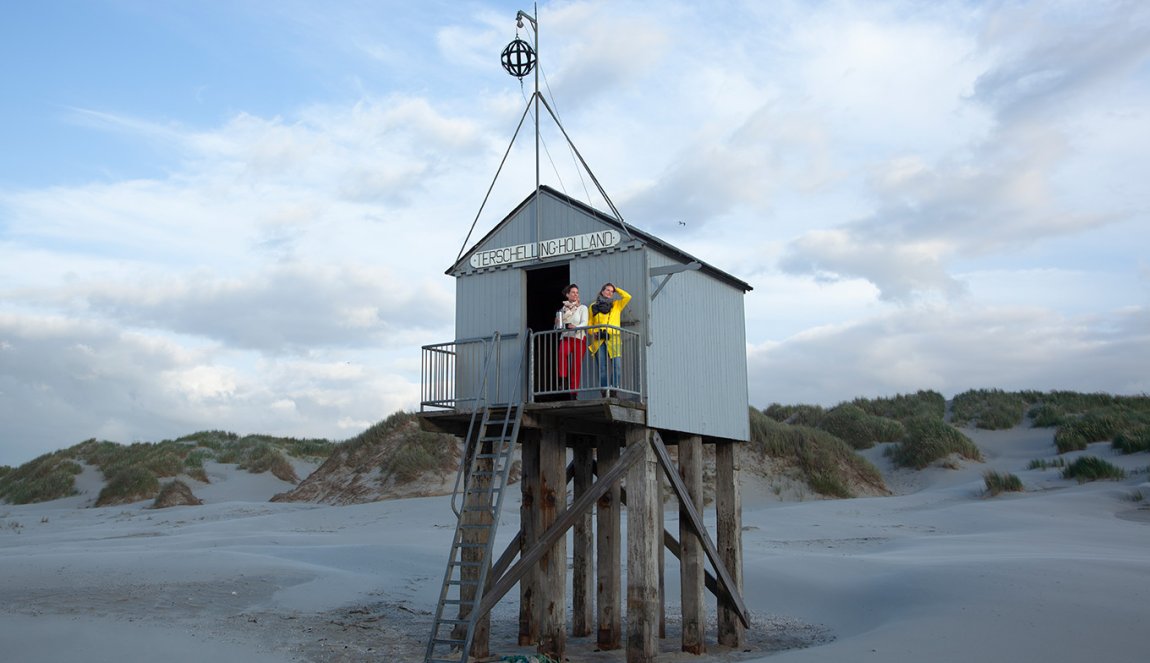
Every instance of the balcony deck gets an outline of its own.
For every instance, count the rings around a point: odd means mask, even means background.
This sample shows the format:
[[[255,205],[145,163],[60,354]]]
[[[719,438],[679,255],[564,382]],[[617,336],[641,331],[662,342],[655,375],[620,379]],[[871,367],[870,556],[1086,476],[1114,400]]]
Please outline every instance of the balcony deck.
[[[618,426],[646,425],[646,405],[634,400],[610,397],[604,398],[524,403],[522,427],[528,429],[556,428],[571,433],[591,435],[607,435],[617,431]],[[466,435],[472,416],[470,411],[441,410],[420,412],[419,416],[424,427],[429,430],[461,436]]]

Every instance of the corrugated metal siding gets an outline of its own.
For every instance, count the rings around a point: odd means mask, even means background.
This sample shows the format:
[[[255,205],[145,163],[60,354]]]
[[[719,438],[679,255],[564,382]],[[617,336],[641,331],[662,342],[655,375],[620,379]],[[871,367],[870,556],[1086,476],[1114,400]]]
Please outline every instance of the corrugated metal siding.
[[[496,395],[494,382],[489,385],[489,397],[499,400],[515,400],[519,398],[519,383],[515,378],[518,374],[520,347],[524,325],[525,277],[520,269],[506,269],[457,278],[456,315],[456,340],[491,336],[497,331],[506,336],[517,335],[502,341],[500,349],[500,366],[496,377],[500,392]],[[456,378],[456,397],[463,399],[474,397],[478,389],[477,377],[479,370],[476,357],[460,355]]]
[[[677,260],[624,236],[620,245],[606,250],[561,257],[548,263],[569,263],[571,281],[580,286],[585,304],[593,301],[602,283],[611,281],[634,296],[622,317],[624,327],[640,334],[647,351],[641,362],[625,361],[625,365],[642,366],[643,387],[648,397],[648,422],[654,427],[743,441],[749,438],[744,305],[742,290],[698,270],[674,274],[654,302],[649,299],[659,279],[650,279],[648,268],[679,264]],[[523,268],[547,263],[529,261],[479,272],[467,266],[457,275],[456,339],[490,337],[495,330],[507,335],[523,333],[525,322],[526,279]],[[547,195],[542,196],[542,237],[546,239],[595,232],[605,228],[600,220]],[[534,204],[533,200],[475,249],[482,250],[535,242]],[[504,341],[499,381],[505,397],[517,398],[520,337]],[[457,392],[463,397],[476,389],[461,382]],[[461,367],[460,374],[473,369]]]
[[[481,336],[489,336],[496,331],[506,334],[520,332],[524,326],[525,279],[521,269],[505,269],[464,276],[457,278],[456,311],[456,338],[460,339]]]
[[[651,304],[650,345],[648,349],[648,421],[654,427],[738,440],[749,440],[745,326],[743,293],[699,271],[675,273]],[[676,264],[655,251],[649,251],[651,267]]]

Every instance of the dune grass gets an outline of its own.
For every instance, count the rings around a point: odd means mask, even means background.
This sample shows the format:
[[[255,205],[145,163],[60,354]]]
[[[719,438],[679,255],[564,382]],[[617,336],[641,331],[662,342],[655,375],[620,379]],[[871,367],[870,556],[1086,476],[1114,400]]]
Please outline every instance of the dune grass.
[[[1113,447],[1125,453],[1150,452],[1150,395],[1131,396],[1063,391],[1026,391],[1008,392],[996,389],[977,389],[957,394],[952,401],[952,422],[960,426],[972,421],[980,428],[991,429],[1010,428],[1023,422],[1023,411],[1034,426],[1056,428],[1054,441],[1059,453],[1082,450],[1092,443],[1110,441]]]
[[[854,403],[845,403],[830,409],[816,426],[843,440],[856,449],[868,449],[880,442],[893,442],[902,439],[906,432],[903,424],[897,420],[868,413]]]
[[[1029,462],[1027,469],[1033,470],[1036,469],[1062,468],[1066,466],[1065,458],[1057,458],[1052,460],[1040,459],[1034,459]]]
[[[1119,431],[1114,437],[1112,444],[1113,448],[1117,449],[1124,454],[1129,454],[1150,451],[1150,426],[1143,426],[1139,427],[1131,427],[1127,429]]]
[[[142,466],[129,466],[120,468],[107,478],[107,482],[99,494],[95,503],[96,507],[129,503],[145,499],[153,498],[159,493],[160,485],[159,480],[153,472]]]
[[[980,389],[967,391],[957,395],[952,399],[951,422],[959,427],[973,421],[974,425],[980,429],[993,430],[1008,429],[1023,423],[1027,408],[1027,395],[1019,392],[1008,392],[998,389]]]
[[[1028,414],[1037,427],[1056,427],[1066,422],[1069,418],[1102,408],[1117,406],[1138,410],[1150,410],[1150,396],[1126,396],[1101,393],[1085,393],[1058,390],[1042,393],[1032,401],[1033,405]]]
[[[346,443],[352,448],[361,447],[377,447],[385,444],[393,447],[380,464],[380,470],[383,477],[392,479],[398,483],[406,483],[414,480],[427,472],[444,472],[457,469],[459,442],[454,436],[421,430],[417,414],[400,411],[393,414]]]
[[[868,448],[879,442],[897,442],[886,451],[898,465],[920,469],[952,454],[979,460],[982,455],[970,439],[944,421],[946,406],[944,397],[931,389],[885,398],[859,398],[828,408],[811,404],[785,405],[774,403],[761,412],[751,407],[752,445],[762,454],[789,459],[800,468],[810,488],[824,495],[846,496],[852,481],[882,481],[876,469],[852,466],[845,451]],[[17,468],[0,466],[0,501],[16,504],[47,501],[75,494],[75,478],[86,464],[99,468],[109,483],[117,483],[108,500],[149,490],[161,480],[183,475],[207,483],[206,461],[236,464],[252,473],[267,472],[290,482],[298,481],[290,458],[320,459],[329,456],[338,445],[325,439],[302,439],[255,435],[242,436],[222,430],[204,430],[173,440],[124,444],[93,439],[35,459]],[[978,388],[954,397],[951,420],[961,425],[972,422],[980,428],[999,429],[1020,424],[1025,411],[1035,426],[1055,427],[1055,441],[1059,452],[1084,449],[1093,442],[1108,441],[1125,454],[1150,451],[1150,396],[1116,396],[1099,393],[1017,391]],[[384,476],[402,482],[416,479],[427,471],[454,471],[458,458],[458,439],[420,430],[415,413],[397,412],[337,447],[346,455],[388,439],[388,453],[378,467]],[[1059,467],[1058,461],[1043,461],[1042,467]]]
[[[792,464],[800,471],[807,485],[815,492],[827,496],[845,498],[856,496],[851,486],[861,483],[885,490],[885,484],[877,468],[854,452],[850,445],[828,432],[803,425],[784,424],[755,409],[750,407],[751,448],[761,455],[783,460]]]
[[[990,496],[996,496],[1004,492],[1023,492],[1024,488],[1021,479],[1017,476],[1011,473],[1004,474],[994,471],[989,471],[984,474],[984,481],[986,488],[986,493]]]
[[[76,491],[74,477],[82,471],[82,467],[67,452],[57,451],[39,457],[17,468],[7,468],[0,476],[0,499],[13,504],[25,504],[48,501],[73,495]]]
[[[899,394],[893,397],[885,397],[869,399],[861,398],[854,399],[852,403],[868,414],[903,421],[913,418],[924,417],[932,417],[941,420],[945,417],[946,401],[941,393],[931,390],[920,390],[914,394]]]
[[[907,432],[906,437],[896,445],[887,448],[886,453],[896,465],[917,469],[922,469],[937,461],[954,454],[976,461],[982,461],[981,451],[967,436],[953,426],[932,415],[920,415],[906,420],[905,424]]]
[[[162,485],[159,490],[151,507],[157,509],[183,505],[195,505],[202,504],[202,500],[196,498],[191,489],[187,484],[182,481],[177,479],[166,482]]]
[[[781,423],[817,427],[826,413],[822,406],[805,404],[787,405],[772,403],[762,412],[767,416]]]
[[[236,464],[252,473],[269,471],[285,481],[298,482],[294,469],[286,457],[324,457],[336,446],[328,440],[284,438],[258,435],[244,437],[221,431],[205,431],[177,439],[158,442],[137,442],[127,445],[93,438],[0,473],[0,499],[13,504],[22,504],[49,501],[75,494],[75,476],[82,471],[82,463],[99,468],[106,481],[105,488],[97,498],[97,505],[116,504],[155,497],[162,479],[185,475],[206,483],[209,479],[204,468],[204,461],[211,460]]]
[[[1060,453],[1086,449],[1089,444],[1096,442],[1110,441],[1113,447],[1119,449],[1125,453],[1134,453],[1147,450],[1150,445],[1150,409],[1143,409],[1123,404],[1114,404],[1096,408],[1079,415],[1068,415],[1057,428],[1054,437],[1055,445]]]
[[[1063,478],[1069,479],[1074,478],[1080,483],[1084,483],[1099,480],[1118,480],[1124,478],[1126,475],[1124,470],[1100,458],[1093,456],[1081,456],[1063,470]]]

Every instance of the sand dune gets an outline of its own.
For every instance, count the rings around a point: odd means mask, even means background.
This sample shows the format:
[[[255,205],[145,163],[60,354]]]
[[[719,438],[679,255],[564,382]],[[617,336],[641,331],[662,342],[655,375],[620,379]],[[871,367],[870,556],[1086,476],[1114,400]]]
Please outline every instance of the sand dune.
[[[1149,455],[1116,456],[1104,443],[1075,454],[1099,455],[1131,472],[1126,481],[1080,484],[1062,479],[1057,470],[1026,470],[1030,459],[1055,457],[1049,429],[1018,428],[1002,432],[965,431],[983,449],[987,463],[960,463],[958,469],[893,470],[878,448],[865,452],[882,470],[896,496],[795,502],[760,499],[752,489],[744,506],[745,596],[755,620],[748,653],[713,650],[710,660],[943,662],[976,660],[1141,661],[1147,657],[1146,627],[1150,624],[1150,499]],[[13,662],[102,661],[242,662],[420,661],[454,524],[447,497],[418,498],[348,506],[266,502],[291,486],[268,475],[255,476],[212,465],[213,484],[194,487],[205,505],[153,510],[144,502],[121,507],[85,508],[93,493],[39,505],[0,506],[0,659]],[[516,606],[508,599],[496,609],[493,651],[514,654]],[[982,473],[988,468],[1020,476],[1028,491],[984,498]],[[592,652],[587,642],[571,641],[571,661],[621,661],[621,652]],[[499,534],[505,540],[519,527],[516,507],[505,512]],[[676,648],[675,606],[670,606],[668,652]],[[678,566],[668,558],[668,585],[674,597]],[[669,652],[661,661],[707,660]]]

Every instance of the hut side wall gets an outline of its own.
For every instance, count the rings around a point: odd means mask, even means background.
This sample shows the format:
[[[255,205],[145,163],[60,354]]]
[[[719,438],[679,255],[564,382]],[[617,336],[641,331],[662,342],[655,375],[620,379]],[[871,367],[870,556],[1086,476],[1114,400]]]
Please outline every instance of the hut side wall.
[[[501,342],[497,385],[490,382],[488,396],[498,401],[515,400],[520,397],[521,385],[515,380],[518,370],[524,320],[524,301],[525,279],[522,271],[517,269],[503,269],[470,276],[456,278],[456,340],[490,337],[497,331],[506,336],[516,335]],[[478,355],[464,351],[457,356],[456,393],[458,399],[474,398],[478,393],[480,368]],[[499,386],[498,394],[493,390]]]
[[[652,427],[744,441],[750,438],[747,408],[749,402],[746,363],[746,340],[743,293],[702,271],[687,271],[674,274],[650,305],[650,322],[647,366],[648,384],[652,385],[648,397],[648,421]],[[679,263],[653,250],[648,250],[651,268]],[[652,293],[663,276],[650,278]]]

